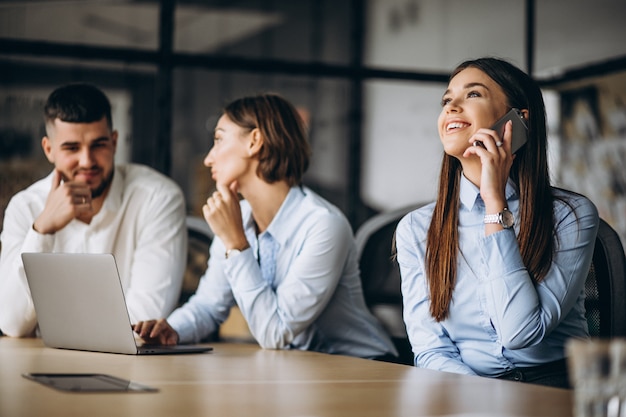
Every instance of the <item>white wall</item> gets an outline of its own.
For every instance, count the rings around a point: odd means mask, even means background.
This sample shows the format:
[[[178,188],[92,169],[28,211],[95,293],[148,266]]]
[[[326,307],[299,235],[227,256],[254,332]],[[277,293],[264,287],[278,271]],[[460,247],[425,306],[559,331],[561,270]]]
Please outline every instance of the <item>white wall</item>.
[[[498,55],[518,65],[523,57],[523,19],[518,18],[523,14],[523,2],[505,2],[490,0],[467,1],[457,0],[434,1],[430,0],[375,0],[369,2],[368,21],[368,34],[365,62],[369,66],[447,73],[465,59],[486,55]],[[365,91],[362,176],[361,193],[365,203],[377,210],[388,210],[435,199],[442,152],[436,124],[445,84],[373,81],[365,84]],[[472,34],[472,41],[467,37],[468,29]]]
[[[366,40],[365,62],[367,66],[437,73],[448,73],[463,60],[485,56],[495,56],[505,58],[525,71],[525,17],[524,2],[505,0],[369,0],[367,18],[368,36]],[[378,210],[389,210],[415,203],[434,199],[442,153],[436,126],[440,100],[446,85],[437,83],[422,83],[371,81],[365,87],[362,180],[361,193],[366,204]],[[534,75],[554,75],[568,68],[575,68],[626,53],[626,27],[623,23],[626,2],[622,0],[602,0],[597,3],[583,0],[553,0],[536,4],[536,47]],[[559,154],[558,118],[559,104],[557,93],[544,92],[548,117],[549,153],[553,178],[558,180]]]
[[[368,82],[365,86],[364,95],[366,104],[364,114],[362,176],[362,197],[365,203],[377,210],[389,210],[433,199],[437,190],[437,182],[442,152],[436,122],[440,109],[441,96],[444,89],[442,85],[408,85],[404,83],[382,82]]]

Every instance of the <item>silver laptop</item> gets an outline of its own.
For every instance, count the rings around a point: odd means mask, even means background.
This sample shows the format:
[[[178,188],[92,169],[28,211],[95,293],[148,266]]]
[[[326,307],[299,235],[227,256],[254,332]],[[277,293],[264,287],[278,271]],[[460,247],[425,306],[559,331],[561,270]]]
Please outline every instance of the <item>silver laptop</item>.
[[[178,345],[174,346],[142,345],[133,332],[115,260],[113,254],[22,253],[22,258],[36,313],[42,339],[46,346],[58,348],[127,354],[155,354],[198,353],[213,350],[207,345]]]

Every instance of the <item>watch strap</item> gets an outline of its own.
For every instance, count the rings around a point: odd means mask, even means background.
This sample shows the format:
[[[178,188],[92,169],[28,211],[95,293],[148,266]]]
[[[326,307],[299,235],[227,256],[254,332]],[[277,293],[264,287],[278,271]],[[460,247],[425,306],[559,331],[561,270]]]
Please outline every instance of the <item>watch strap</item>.
[[[507,229],[513,226],[515,221],[512,213],[507,209],[509,208],[505,208],[498,213],[494,214],[489,214],[485,215],[483,220],[484,224],[500,224],[503,228]]]
[[[501,224],[502,222],[502,217],[501,213],[497,213],[495,214],[487,214],[485,215],[483,220],[484,224]]]

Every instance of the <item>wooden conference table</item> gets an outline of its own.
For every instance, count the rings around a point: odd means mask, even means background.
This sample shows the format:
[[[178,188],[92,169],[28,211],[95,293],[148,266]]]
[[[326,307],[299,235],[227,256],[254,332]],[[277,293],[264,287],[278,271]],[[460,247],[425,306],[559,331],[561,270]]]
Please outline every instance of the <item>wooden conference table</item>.
[[[495,417],[550,416],[563,417],[572,416],[570,391],[533,385],[419,369],[413,367],[311,352],[262,350],[257,345],[216,343],[213,352],[204,354],[157,356],[133,356],[53,349],[45,347],[39,339],[17,339],[0,337],[0,417],[141,416],[207,416],[230,417],[243,416],[292,417],[351,416],[368,417],[418,416]],[[37,372],[74,373],[105,373],[158,388],[157,393],[76,393],[59,391],[24,378],[22,374]]]

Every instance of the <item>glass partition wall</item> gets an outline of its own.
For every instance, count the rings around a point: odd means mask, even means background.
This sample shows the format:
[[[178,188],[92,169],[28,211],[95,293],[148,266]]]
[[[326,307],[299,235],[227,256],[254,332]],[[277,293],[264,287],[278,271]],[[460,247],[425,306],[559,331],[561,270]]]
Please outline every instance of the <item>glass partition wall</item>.
[[[618,18],[626,12],[623,0],[604,0],[606,7],[595,7],[582,0],[503,2],[499,0],[237,0],[122,0],[0,1],[0,216],[11,194],[50,171],[39,146],[44,127],[39,111],[50,90],[61,84],[78,81],[95,82],[112,98],[115,124],[121,139],[117,160],[145,163],[171,175],[185,191],[189,212],[196,214],[214,185],[202,161],[209,148],[217,115],[224,104],[243,95],[271,91],[280,93],[295,104],[307,121],[314,155],[304,182],[344,210],[355,229],[372,213],[432,199],[441,151],[434,126],[440,96],[450,70],[463,59],[486,55],[505,57],[537,76],[547,89],[555,89],[567,80],[626,70],[623,24]],[[593,31],[581,31],[569,20],[581,18],[593,25]],[[569,21],[562,19],[562,7],[567,8]],[[564,36],[578,42],[563,43]]]

